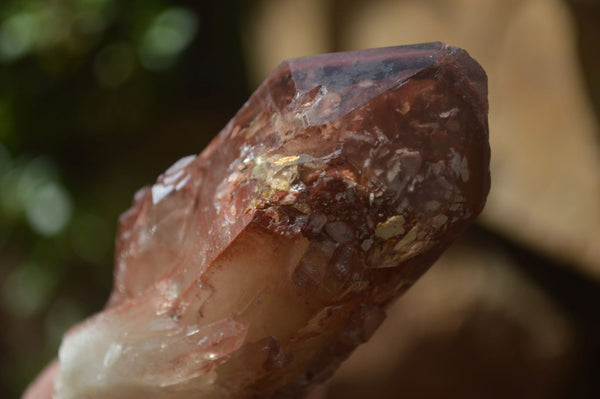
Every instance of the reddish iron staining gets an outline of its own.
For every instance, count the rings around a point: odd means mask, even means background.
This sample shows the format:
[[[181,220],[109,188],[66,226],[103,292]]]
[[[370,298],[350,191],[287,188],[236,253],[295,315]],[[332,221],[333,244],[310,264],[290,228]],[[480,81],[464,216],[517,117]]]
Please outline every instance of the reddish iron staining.
[[[294,397],[327,378],[358,344],[367,341],[385,317],[384,306],[406,290],[482,210],[490,186],[486,78],[484,71],[465,51],[437,43],[303,57],[283,62],[261,86],[201,155],[182,159],[160,177],[154,186],[137,192],[132,208],[121,217],[117,243],[115,286],[107,308],[67,334],[60,351],[61,370],[57,382],[56,398],[138,398],[207,398]]]

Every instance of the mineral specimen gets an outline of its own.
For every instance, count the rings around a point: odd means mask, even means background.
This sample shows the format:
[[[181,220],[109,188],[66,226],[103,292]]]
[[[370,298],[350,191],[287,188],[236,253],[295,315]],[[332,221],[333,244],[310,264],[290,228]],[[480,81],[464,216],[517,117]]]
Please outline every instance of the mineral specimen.
[[[465,51],[438,43],[313,56],[285,61],[275,70],[202,154],[183,158],[166,171],[153,186],[137,192],[132,208],[121,216],[118,234],[114,290],[104,311],[69,330],[59,352],[60,371],[55,383],[55,398],[244,398],[295,397],[328,377],[356,346],[368,339],[385,317],[385,306],[404,292],[481,211],[489,189],[486,75],[483,70]]]

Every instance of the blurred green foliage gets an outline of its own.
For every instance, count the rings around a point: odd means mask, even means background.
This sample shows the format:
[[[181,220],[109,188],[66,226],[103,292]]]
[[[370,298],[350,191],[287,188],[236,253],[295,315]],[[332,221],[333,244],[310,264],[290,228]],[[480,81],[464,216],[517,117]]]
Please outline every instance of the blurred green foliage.
[[[111,285],[113,241],[118,215],[127,208],[136,189],[149,183],[179,157],[199,152],[235,112],[248,95],[239,28],[246,12],[242,1],[231,0],[218,2],[83,0],[5,0],[0,3],[0,323],[4,328],[0,329],[0,398],[18,397],[26,385],[56,353],[63,332],[70,325],[102,307]]]

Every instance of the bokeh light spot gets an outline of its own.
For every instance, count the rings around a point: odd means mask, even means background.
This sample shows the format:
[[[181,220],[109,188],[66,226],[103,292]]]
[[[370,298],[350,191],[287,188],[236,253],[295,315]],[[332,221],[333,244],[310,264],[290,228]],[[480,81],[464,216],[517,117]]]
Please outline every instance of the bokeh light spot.
[[[173,65],[176,60],[178,55],[189,46],[197,32],[198,26],[198,18],[193,12],[185,8],[178,7],[176,8],[170,8],[158,15],[144,34],[139,50],[142,65],[147,68],[153,70],[158,70],[165,69]]]
[[[34,13],[23,12],[13,15],[6,19],[0,27],[0,60],[7,61],[13,61],[27,54],[35,44],[37,38],[39,26],[38,19]]]
[[[69,221],[71,214],[71,201],[69,196],[65,189],[55,182],[48,182],[37,187],[33,193],[27,198],[25,206],[27,219],[31,227],[39,234],[49,236],[54,235],[61,231]]]
[[[40,157],[26,162],[21,159],[14,162],[14,166],[9,165],[0,176],[0,205],[5,216],[14,219],[18,218],[23,213],[26,201],[33,193],[38,186],[46,182],[56,180],[57,173],[54,165],[48,158]]]
[[[25,318],[31,316],[42,308],[52,293],[55,283],[55,278],[48,269],[38,264],[32,262],[17,268],[10,273],[4,283],[2,293],[4,307],[12,313],[20,317]]]

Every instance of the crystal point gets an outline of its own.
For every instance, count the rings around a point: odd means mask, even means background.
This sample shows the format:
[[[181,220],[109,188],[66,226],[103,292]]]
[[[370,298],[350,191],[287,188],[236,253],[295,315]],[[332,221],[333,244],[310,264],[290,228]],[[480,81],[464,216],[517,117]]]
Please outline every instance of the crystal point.
[[[436,43],[320,55],[285,61],[272,73],[201,155],[185,157],[159,177],[155,185],[137,192],[131,209],[121,216],[116,249],[114,290],[104,311],[69,330],[60,349],[60,371],[55,390],[55,398],[229,398],[294,396],[327,378],[358,344],[367,340],[385,317],[384,308],[414,282],[482,210],[489,187],[486,77],[483,69],[462,50]]]

